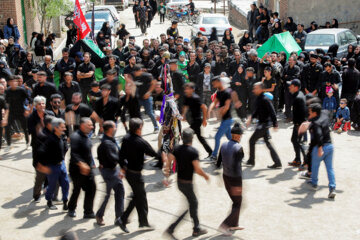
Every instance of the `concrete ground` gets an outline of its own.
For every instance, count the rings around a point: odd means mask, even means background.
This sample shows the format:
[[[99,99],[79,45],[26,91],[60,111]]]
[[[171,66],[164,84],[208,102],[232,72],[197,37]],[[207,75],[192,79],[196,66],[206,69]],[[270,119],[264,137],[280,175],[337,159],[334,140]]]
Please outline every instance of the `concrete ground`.
[[[202,227],[208,230],[208,234],[197,238],[202,240],[209,239],[217,239],[275,240],[281,239],[294,240],[306,239],[329,240],[342,239],[347,240],[360,239],[360,225],[358,219],[360,215],[359,201],[360,195],[358,189],[360,166],[358,162],[360,133],[352,131],[345,133],[332,135],[335,148],[334,163],[337,185],[336,200],[328,200],[328,182],[324,165],[321,165],[319,176],[319,190],[315,192],[307,187],[304,180],[299,179],[297,169],[287,166],[287,162],[293,160],[294,154],[290,139],[292,126],[281,121],[278,132],[271,131],[272,139],[283,164],[283,168],[278,170],[269,170],[265,167],[272,163],[268,150],[261,140],[256,146],[256,166],[252,168],[243,167],[243,202],[240,219],[240,225],[244,226],[246,230],[238,231],[231,237],[224,237],[216,230],[228,214],[231,206],[231,201],[225,190],[222,178],[222,170],[217,170],[209,162],[202,161],[201,165],[210,176],[210,184],[196,175],[194,181],[199,204],[199,214]],[[113,239],[158,240],[166,239],[162,234],[167,227],[186,207],[186,202],[176,186],[176,175],[172,176],[173,182],[169,188],[164,188],[161,183],[163,176],[160,170],[153,169],[148,165],[154,161],[149,158],[146,162],[144,171],[149,208],[149,222],[155,226],[155,231],[149,232],[138,231],[138,223],[136,211],[131,217],[128,226],[130,233],[125,235],[118,227],[113,225],[114,217],[114,198],[111,197],[104,217],[106,225],[101,227],[97,226],[94,220],[82,220],[83,192],[79,197],[76,219],[69,218],[59,205],[59,210],[48,211],[44,197],[37,205],[32,200],[32,190],[35,174],[32,166],[31,149],[26,149],[24,140],[13,144],[13,149],[8,153],[0,152],[2,159],[0,163],[0,239],[12,240],[25,239],[57,239],[64,230],[74,230],[81,240],[102,239]],[[191,218],[187,215],[182,225],[177,228],[175,235],[180,239],[191,239],[192,225]],[[202,130],[210,146],[214,147],[214,138],[219,122],[211,118],[208,126]],[[97,211],[104,196],[105,186],[103,180],[96,170],[97,192],[93,211]],[[157,146],[157,135],[152,134],[153,128],[150,119],[145,119],[144,137],[156,150]],[[248,157],[248,141],[253,131],[252,127],[244,133],[241,142],[245,152],[245,161]],[[163,25],[157,24],[158,16],[148,34],[158,35],[168,27],[169,23]],[[133,18],[125,21],[132,34],[139,35],[140,29],[134,29]],[[196,138],[193,145],[200,151],[201,159],[206,157],[206,153]],[[100,139],[94,139],[93,155],[97,164],[96,149]],[[186,25],[179,27],[182,35],[190,34]],[[120,127],[116,135],[117,140],[124,135],[124,129]],[[126,196],[132,193],[125,179],[124,183]],[[131,13],[129,9],[120,15]],[[142,38],[136,38],[140,44]],[[189,126],[184,122],[184,127]],[[68,165],[68,154],[66,160]]]

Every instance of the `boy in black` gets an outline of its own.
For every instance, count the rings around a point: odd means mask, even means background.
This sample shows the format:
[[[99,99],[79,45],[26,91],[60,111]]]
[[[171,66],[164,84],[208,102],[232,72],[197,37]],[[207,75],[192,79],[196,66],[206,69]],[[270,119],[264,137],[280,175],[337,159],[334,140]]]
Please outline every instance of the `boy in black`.
[[[194,171],[208,181],[209,177],[201,168],[199,162],[199,155],[197,150],[191,146],[193,138],[194,132],[192,129],[188,128],[182,132],[183,145],[179,145],[175,146],[173,153],[169,153],[169,157],[166,166],[165,175],[168,177],[170,173],[171,164],[175,159],[177,163],[178,179],[178,187],[181,192],[185,195],[189,204],[190,210],[190,215],[194,222],[193,235],[191,236],[196,237],[207,233],[206,229],[202,229],[201,230],[197,213],[198,204],[196,196],[193,189],[193,185],[192,180]],[[170,225],[166,232],[169,235],[173,238],[176,239],[173,235],[174,230],[186,214],[188,210],[186,210],[174,223]]]
[[[90,105],[92,109],[95,109],[95,102],[101,98],[101,93],[99,85],[99,82],[95,81],[91,84],[91,89],[88,94],[89,102]]]
[[[278,103],[277,99],[278,99],[276,86],[276,82],[275,78],[272,77],[272,71],[271,67],[267,66],[264,70],[264,76],[262,79],[262,81],[264,85],[264,91],[272,94],[273,96],[273,103],[276,113],[277,111],[277,107]]]
[[[209,155],[210,156],[212,152],[212,150],[204,138],[201,134],[201,126],[202,124],[205,128],[207,125],[206,117],[207,115],[207,108],[205,104],[203,104],[200,98],[197,94],[194,93],[195,89],[195,84],[193,83],[188,83],[184,85],[185,96],[184,105],[182,113],[183,115],[183,121],[187,120],[186,119],[186,114],[189,109],[190,111],[192,120],[190,123],[190,128],[193,129],[199,140]]]

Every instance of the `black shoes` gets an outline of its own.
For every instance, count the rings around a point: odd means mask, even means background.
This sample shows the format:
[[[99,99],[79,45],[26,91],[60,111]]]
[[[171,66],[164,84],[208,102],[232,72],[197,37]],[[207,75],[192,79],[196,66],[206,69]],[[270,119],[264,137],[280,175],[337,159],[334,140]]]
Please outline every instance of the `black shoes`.
[[[148,224],[149,225],[143,225],[139,226],[140,230],[145,231],[153,231],[156,229],[154,227]]]
[[[249,160],[247,161],[246,161],[245,165],[249,167],[254,167],[255,165],[254,161]]]
[[[282,165],[280,164],[274,164],[270,166],[267,166],[267,168],[272,169],[281,169],[282,167]]]
[[[50,210],[57,210],[57,207],[53,204],[51,200],[49,200],[48,202],[47,200],[47,205]]]
[[[171,229],[169,228],[164,232],[164,236],[165,235],[169,237],[173,240],[177,240],[177,238],[173,235],[174,231]]]
[[[127,233],[131,232],[127,229],[126,224],[127,223],[125,223],[119,218],[117,219],[116,219],[114,224],[117,226],[119,226],[122,231],[126,233]]]
[[[76,212],[74,211],[69,211],[68,214],[68,216],[73,218],[76,217]]]
[[[301,166],[301,161],[300,161],[296,159],[295,158],[292,162],[288,162],[289,166],[292,166],[297,167]]]
[[[94,213],[90,213],[88,214],[84,214],[83,218],[86,219],[94,219],[96,217]]]
[[[69,210],[68,209],[67,201],[63,201],[63,210],[65,211]]]
[[[34,201],[35,203],[39,203],[40,201],[40,196],[38,197],[34,197]]]
[[[197,237],[201,235],[207,234],[209,232],[207,230],[199,228],[199,229],[194,230],[192,234],[193,237]]]

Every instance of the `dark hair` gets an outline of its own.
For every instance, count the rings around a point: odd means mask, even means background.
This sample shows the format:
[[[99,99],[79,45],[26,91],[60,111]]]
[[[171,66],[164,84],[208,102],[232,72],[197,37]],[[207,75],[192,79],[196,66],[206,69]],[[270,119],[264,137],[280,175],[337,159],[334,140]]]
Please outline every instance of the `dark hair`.
[[[139,118],[131,118],[129,122],[129,129],[130,133],[135,134],[138,129],[142,127],[143,123],[143,120]]]
[[[98,87],[99,86],[99,82],[95,81],[94,80],[91,84],[91,87]]]
[[[14,78],[15,80],[22,79],[23,79],[23,76],[21,75],[15,75]]]
[[[348,67],[350,68],[354,68],[356,63],[355,59],[354,58],[350,58],[348,61]]]
[[[139,71],[142,69],[142,65],[140,64],[135,64],[133,68],[133,70],[134,72]]]
[[[49,124],[51,123],[54,118],[54,116],[49,115],[45,115],[44,119],[44,123],[45,127]]]
[[[316,113],[318,117],[320,115],[322,108],[321,104],[319,103],[314,103],[309,105],[309,109],[311,109],[311,111]]]
[[[189,82],[184,85],[184,89],[190,87],[188,88],[195,89],[195,84],[193,82]]]
[[[192,143],[194,132],[191,128],[187,128],[183,130],[182,135],[183,144],[188,144]]]
[[[324,68],[328,67],[332,67],[332,64],[328,62],[327,61],[324,65]]]
[[[108,130],[113,128],[115,127],[115,123],[113,121],[109,120],[108,120],[104,122],[103,125],[103,129],[105,133],[109,131]]]
[[[91,53],[87,52],[86,51],[83,55],[83,56],[88,55],[91,59]]]
[[[50,101],[52,101],[54,99],[58,98],[62,99],[62,96],[60,94],[55,93],[54,95],[53,93],[50,97]]]
[[[67,53],[69,52],[69,48],[66,47],[62,49],[62,53],[68,52]]]
[[[272,71],[271,67],[267,66],[264,68],[264,71],[270,71],[271,72]]]

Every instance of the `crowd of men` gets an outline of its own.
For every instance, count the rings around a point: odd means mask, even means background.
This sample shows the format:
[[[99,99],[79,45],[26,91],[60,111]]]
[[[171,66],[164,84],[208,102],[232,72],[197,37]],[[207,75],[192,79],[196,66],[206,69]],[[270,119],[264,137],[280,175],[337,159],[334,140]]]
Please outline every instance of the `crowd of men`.
[[[154,166],[164,170],[164,186],[169,184],[167,177],[177,171],[178,187],[187,199],[194,224],[193,237],[205,234],[207,230],[201,229],[197,213],[198,203],[193,188],[192,176],[194,172],[208,180],[208,176],[199,166],[199,151],[192,146],[194,133],[210,156],[206,159],[219,166],[223,165],[223,176],[226,188],[233,202],[232,211],[218,229],[226,235],[231,235],[233,230],[241,230],[238,223],[242,198],[242,163],[250,167],[255,166],[255,145],[258,139],[263,138],[274,163],[268,168],[277,169],[282,168],[282,162],[271,142],[269,127],[277,128],[283,109],[286,122],[294,124],[291,140],[294,147],[295,159],[288,164],[300,168],[302,178],[309,179],[310,187],[317,189],[319,164],[325,161],[329,179],[329,198],[334,198],[336,185],[332,161],[333,147],[330,136],[330,127],[337,124],[340,129],[350,129],[348,122],[352,120],[354,129],[360,130],[360,75],[357,64],[360,54],[360,46],[355,46],[345,59],[337,59],[335,54],[330,56],[320,49],[307,53],[298,53],[272,52],[259,59],[252,43],[242,46],[234,43],[226,44],[226,35],[222,41],[210,40],[200,32],[192,41],[181,36],[177,28],[177,22],[173,21],[166,33],[143,40],[141,48],[136,43],[136,38],[131,36],[126,47],[121,39],[117,40],[117,48],[104,47],[105,56],[101,65],[104,75],[102,80],[95,81],[95,67],[89,52],[77,52],[73,58],[68,47],[62,50],[62,58],[53,64],[51,56],[46,55],[43,62],[36,62],[31,51],[25,51],[9,41],[6,46],[0,44],[0,139],[5,128],[6,152],[11,149],[12,139],[25,136],[26,145],[31,145],[33,162],[36,173],[33,196],[35,202],[39,202],[43,189],[48,208],[52,210],[58,208],[54,205],[60,185],[62,192],[63,209],[68,211],[69,217],[76,217],[77,199],[82,189],[85,193],[83,218],[95,218],[98,225],[104,225],[104,214],[111,191],[115,191],[115,223],[125,232],[129,232],[126,226],[130,214],[135,207],[139,218],[139,228],[152,229],[147,217],[148,207],[142,172],[146,155],[159,159]],[[94,212],[93,205],[96,189],[93,170],[96,166],[92,151],[92,137],[97,134],[102,135],[101,143],[97,150],[99,163],[98,167],[106,184],[106,195],[98,211]],[[157,151],[141,137],[143,125],[141,106],[150,119],[158,138]],[[207,127],[207,119],[214,115],[221,121],[216,134],[214,148],[210,147],[201,132],[201,126]],[[243,127],[240,120],[248,127],[252,124],[256,124],[254,132],[250,139],[250,154],[248,160],[243,162],[244,151],[240,143]],[[125,176],[133,192],[132,199],[124,212],[124,189],[122,180]],[[119,117],[127,133],[120,146],[113,136],[121,125],[117,124]],[[165,231],[172,236],[177,225],[185,215],[187,211]],[[310,149],[305,152],[302,144],[307,141],[307,131],[311,134]],[[65,167],[65,156],[69,147],[71,150],[69,167]],[[54,76],[59,71],[60,85],[55,87]],[[73,191],[69,199],[69,172],[73,185]],[[181,129],[181,121],[189,121],[190,128]],[[225,134],[228,140],[220,146],[220,140]],[[233,116],[238,115],[240,121],[234,124]],[[119,81],[119,75],[124,75],[125,82]],[[332,124],[332,117],[336,118]]]

